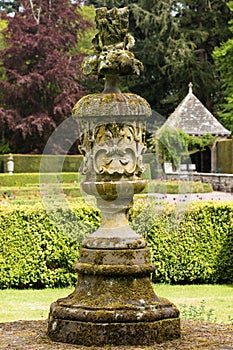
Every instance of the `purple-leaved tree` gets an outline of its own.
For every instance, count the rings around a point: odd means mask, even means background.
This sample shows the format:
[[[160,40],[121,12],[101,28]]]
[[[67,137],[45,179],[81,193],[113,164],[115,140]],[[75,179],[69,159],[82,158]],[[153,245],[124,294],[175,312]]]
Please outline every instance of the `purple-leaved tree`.
[[[86,29],[90,24],[84,20],[78,11],[79,2],[74,3],[68,0],[21,0],[21,10],[11,17],[2,12],[0,17],[8,20],[8,27],[2,32],[7,47],[0,51],[0,72],[2,76],[0,82],[0,126],[2,139],[9,142],[12,152],[19,153],[41,153],[49,137],[54,130],[65,118],[70,116],[71,110],[76,101],[84,95],[84,89],[81,83],[81,62],[84,56],[78,53],[77,33]],[[63,152],[59,148],[56,152]]]

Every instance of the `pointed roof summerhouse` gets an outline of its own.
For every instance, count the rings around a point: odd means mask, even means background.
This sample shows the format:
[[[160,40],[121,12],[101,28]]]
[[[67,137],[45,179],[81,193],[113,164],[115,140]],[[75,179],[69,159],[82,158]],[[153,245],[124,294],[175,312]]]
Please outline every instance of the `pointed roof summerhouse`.
[[[168,118],[164,124],[162,128],[167,127],[181,129],[186,133],[192,135],[199,136],[209,134],[216,136],[225,137],[229,136],[232,133],[224,127],[222,125],[210,112],[199,100],[193,93],[192,88],[192,82],[189,85],[189,91],[187,95],[181,102],[172,114]]]

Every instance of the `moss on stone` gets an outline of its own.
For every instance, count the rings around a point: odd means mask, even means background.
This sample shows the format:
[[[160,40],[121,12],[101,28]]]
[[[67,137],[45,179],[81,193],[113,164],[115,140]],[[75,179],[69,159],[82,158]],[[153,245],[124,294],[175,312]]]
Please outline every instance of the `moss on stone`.
[[[83,97],[78,101],[74,107],[72,112],[73,116],[82,117],[114,116],[151,116],[151,109],[147,101],[143,98],[138,95],[130,93],[108,93],[106,94],[100,93],[97,94],[87,95]]]
[[[81,345],[91,346],[91,345],[104,347],[108,344],[117,345],[144,345],[142,346],[150,345],[154,343],[161,343],[168,340],[176,339],[180,337],[180,320],[177,318],[151,322],[140,322],[118,323],[110,323],[106,324],[90,322],[77,322],[59,319],[54,319],[54,324],[56,324],[56,329],[53,329],[52,324],[49,327],[48,331],[49,335],[54,341],[70,343]]]
[[[103,260],[103,255],[102,257],[98,255],[98,261],[97,259],[98,265],[95,261],[92,263],[78,263],[76,264],[76,268],[80,273],[84,274],[88,274],[93,275],[91,274],[108,275],[113,275],[111,276],[119,275],[123,276],[136,275],[147,275],[153,272],[155,267],[151,264],[143,264],[137,265],[133,264],[123,265],[111,265],[101,264],[100,262],[102,258]]]

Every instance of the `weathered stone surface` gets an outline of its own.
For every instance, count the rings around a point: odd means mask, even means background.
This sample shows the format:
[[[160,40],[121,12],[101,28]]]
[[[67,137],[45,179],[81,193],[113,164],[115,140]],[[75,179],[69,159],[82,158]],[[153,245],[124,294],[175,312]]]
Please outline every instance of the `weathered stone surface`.
[[[128,19],[129,13],[128,8],[113,8],[109,10],[105,7],[96,9],[96,24],[98,31],[92,41],[95,53],[85,58],[82,65],[83,73],[86,75],[95,74],[101,76],[112,76],[134,74],[139,74],[143,69],[142,63],[134,57],[134,54],[130,51],[134,45],[134,39],[128,32]],[[106,86],[104,92],[108,93],[108,89]],[[110,90],[112,92],[112,86]]]
[[[149,248],[141,249],[122,249],[113,251],[108,249],[107,250],[101,249],[98,250],[81,248],[79,252],[80,261],[83,263],[89,263],[97,265],[105,264],[106,265],[117,265],[121,264],[130,266],[138,264],[149,264],[151,261],[150,256],[150,252]]]
[[[67,297],[59,300],[51,305],[49,321],[48,333],[52,340],[80,344],[102,346],[108,344],[122,345],[149,344],[179,337],[180,332],[179,323],[179,311],[171,302],[164,298],[160,298],[155,294],[150,281],[150,274],[153,270],[150,260],[149,248],[125,249],[91,249],[81,248],[79,261],[76,265],[79,275],[78,281],[75,291]]]
[[[167,319],[158,321],[146,323],[145,322],[125,323],[107,323],[107,324],[87,322],[76,322],[69,320],[55,320],[50,323],[49,335],[54,341],[90,346],[105,346],[106,344],[115,345],[149,345],[155,343],[160,343],[169,340],[179,338],[180,334],[180,319]]]
[[[93,233],[85,238],[81,245],[88,248],[113,249],[129,249],[144,248],[146,244],[145,240],[140,235],[133,231],[129,225],[127,217],[127,213],[133,202],[133,197],[134,193],[140,193],[146,185],[146,182],[140,179],[136,180],[129,180],[124,179],[117,181],[86,181],[81,184],[86,193],[94,195],[97,200],[97,205],[100,209],[102,214],[102,220],[99,228]]]
[[[48,328],[48,335],[55,341],[91,346],[104,346],[108,344],[125,345],[144,345],[176,338],[180,336],[179,310],[170,302],[157,296],[154,292],[150,279],[154,267],[150,261],[149,251],[143,238],[132,230],[128,222],[127,213],[133,202],[134,194],[142,192],[147,183],[140,178],[143,171],[142,156],[146,149],[145,141],[146,119],[152,113],[149,104],[142,98],[136,95],[120,93],[117,83],[119,75],[138,73],[142,64],[128,51],[132,45],[131,38],[127,33],[127,23],[128,13],[127,9],[113,9],[109,11],[105,8],[97,9],[97,26],[99,31],[94,40],[96,54],[84,61],[84,70],[86,74],[96,73],[100,75],[105,75],[106,81],[104,93],[85,96],[74,106],[73,115],[80,118],[82,134],[80,150],[84,157],[82,172],[86,177],[81,186],[85,192],[95,196],[102,215],[101,227],[83,240],[79,262],[75,265],[78,272],[78,282],[74,292],[66,298],[60,299],[51,305]]]
[[[81,98],[75,105],[72,112],[74,116],[79,118],[86,117],[84,118],[97,117],[108,117],[102,121],[108,122],[110,118],[116,116],[120,118],[121,117],[128,121],[131,115],[134,119],[134,120],[139,119],[140,116],[145,116],[149,117],[151,114],[151,110],[150,106],[146,100],[138,95],[131,93],[96,93],[98,94],[87,95]]]
[[[140,177],[145,169],[142,163],[142,156],[146,149],[145,142],[146,118],[150,116],[151,110],[147,102],[142,98],[133,94],[113,94],[99,94],[89,95],[78,101],[73,110],[73,115],[79,118],[81,123],[81,144],[79,148],[84,157],[83,165],[81,169],[82,174],[86,176],[86,180],[98,181],[117,180],[122,179],[133,180]],[[96,184],[96,191],[98,186],[102,184]],[[95,190],[92,185],[91,191]]]

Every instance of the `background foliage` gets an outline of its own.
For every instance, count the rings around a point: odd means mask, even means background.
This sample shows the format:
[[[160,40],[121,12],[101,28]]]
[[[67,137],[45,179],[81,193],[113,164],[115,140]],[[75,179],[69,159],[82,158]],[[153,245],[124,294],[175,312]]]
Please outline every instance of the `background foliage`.
[[[194,203],[184,209],[171,205],[162,206],[154,201],[147,203],[140,199],[130,214],[130,220],[134,229],[142,234],[146,239],[151,250],[152,260],[156,268],[153,278],[153,282],[160,282],[176,284],[201,283],[233,283],[233,258],[232,254],[233,236],[233,203],[210,202]],[[0,288],[30,288],[59,287],[74,284],[77,277],[72,265],[78,258],[78,248],[83,237],[97,228],[100,219],[99,212],[89,207],[84,202],[69,209],[56,209],[49,218],[42,206],[28,207],[0,207]],[[56,227],[55,222],[59,223],[60,230]]]
[[[83,56],[91,52],[91,38],[95,32],[93,6],[121,7],[128,6],[130,11],[130,31],[136,39],[134,54],[144,63],[144,71],[140,77],[127,77],[121,81],[122,92],[130,90],[146,98],[157,113],[152,114],[156,121],[162,115],[166,117],[171,113],[187,93],[188,83],[192,80],[195,94],[213,114],[218,113],[221,122],[229,129],[233,131],[232,110],[232,24],[233,12],[232,1],[214,0],[151,1],[145,0],[87,0],[83,3],[90,6],[79,6],[79,1],[56,1],[40,0],[25,1],[0,1],[1,16],[0,27],[0,73],[1,77],[0,110],[0,152],[10,146],[11,152],[32,153],[40,153],[53,130],[68,116],[75,102],[85,93],[101,91],[104,84],[95,78],[87,79],[81,75],[80,66]],[[77,153],[77,149],[72,148],[71,152]],[[7,20],[8,26],[2,32]]]
[[[168,127],[162,127],[148,139],[148,146],[150,150],[152,150],[159,159],[162,165],[165,162],[171,162],[173,166],[174,170],[178,170],[181,163],[190,163],[190,155],[201,151],[205,150],[207,146],[211,147],[214,143],[217,137],[209,134],[201,136],[196,136],[187,134],[180,129]]]
[[[228,22],[233,17],[226,1],[218,0],[213,1],[191,0],[176,1],[172,0],[149,0],[86,0],[85,4],[91,4],[97,7],[105,6],[109,8],[115,6],[119,7],[128,6],[130,11],[130,31],[134,36],[136,40],[134,51],[136,56],[143,62],[145,68],[140,77],[128,77],[124,85],[134,92],[145,97],[156,111],[167,117],[174,109],[187,92],[189,82],[192,81],[195,93],[202,102],[211,112],[215,111],[218,104],[219,91],[221,82],[218,77],[216,68],[212,56],[212,52],[216,46],[232,37]]]
[[[221,88],[221,95],[223,98],[222,103],[219,103],[219,107],[218,112],[220,119],[224,124],[228,128],[233,132],[233,21],[232,18],[229,22],[229,28],[231,32],[231,36],[226,42],[222,42],[220,46],[215,48],[213,52],[213,57],[215,61],[217,67],[219,71],[222,83]],[[233,12],[233,1],[229,1],[228,6],[232,14]]]
[[[68,0],[60,0],[52,1],[42,0],[20,1],[21,11],[15,12],[15,16],[8,16],[2,11],[0,17],[8,21],[7,29],[1,31],[6,47],[0,50],[0,125],[1,133],[0,137],[1,143],[9,141],[12,151],[17,150],[17,153],[42,153],[47,140],[53,131],[66,117],[70,116],[72,108],[78,99],[84,95],[84,89],[80,82],[80,70],[83,54],[77,52],[77,32],[82,33],[88,25],[88,21],[83,19],[82,15],[78,11],[77,4],[72,3]],[[61,153],[62,149],[56,151]]]

